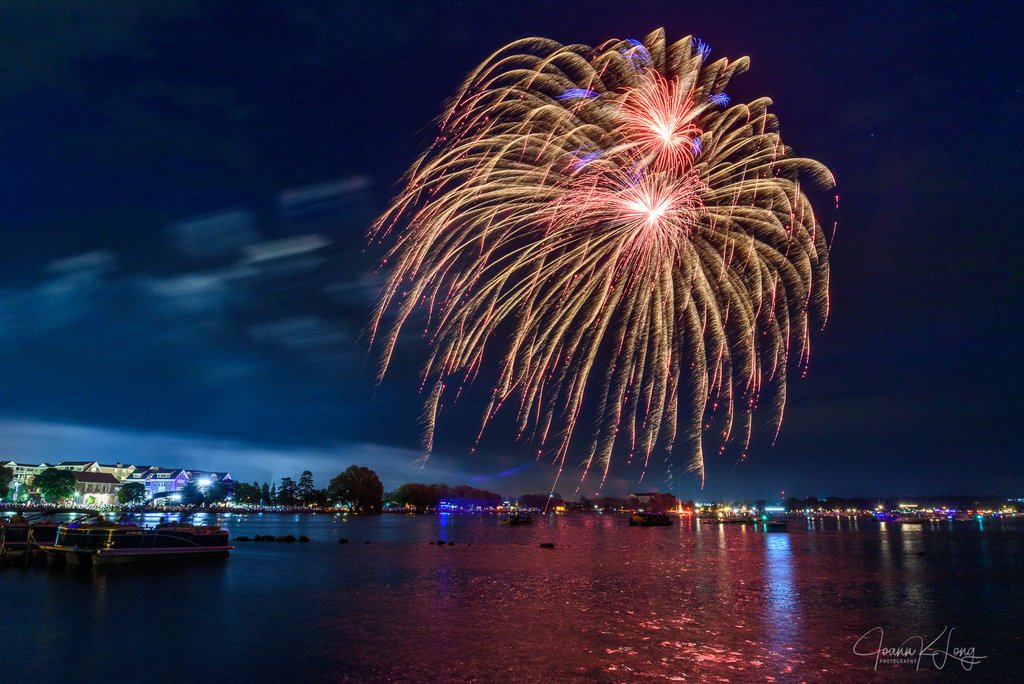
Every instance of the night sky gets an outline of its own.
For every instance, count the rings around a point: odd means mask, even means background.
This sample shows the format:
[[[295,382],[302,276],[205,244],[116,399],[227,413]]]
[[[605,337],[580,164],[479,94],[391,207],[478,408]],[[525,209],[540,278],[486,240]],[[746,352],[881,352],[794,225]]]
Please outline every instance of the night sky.
[[[443,414],[432,459],[422,472],[415,466],[422,401],[416,376],[423,350],[409,344],[380,386],[364,332],[380,280],[364,234],[433,130],[432,121],[465,74],[502,44],[531,34],[587,44],[642,35],[662,25],[672,41],[693,33],[710,44],[713,56],[751,56],[752,68],[729,85],[733,102],[769,95],[787,145],[828,165],[838,178],[839,209],[829,191],[811,194],[823,224],[840,223],[832,254],[832,313],[826,329],[812,336],[810,375],[790,381],[787,414],[778,443],[758,434],[743,464],[736,448],[709,460],[706,487],[691,475],[673,480],[675,494],[699,499],[791,496],[1001,493],[1024,496],[1021,334],[1022,128],[1024,105],[1020,29],[1024,13],[985,3],[694,3],[678,0],[662,3],[371,3],[7,3],[0,7],[0,359],[0,457],[22,461],[88,459],[231,470],[236,478],[270,480],[312,469],[319,484],[354,462],[375,468],[389,488],[408,480],[466,482],[510,495],[549,489],[554,471],[498,425],[473,456],[468,452],[484,405],[471,397]],[[639,470],[616,467],[604,493],[668,488],[661,464],[638,483]],[[579,476],[570,470],[557,490],[573,496]]]

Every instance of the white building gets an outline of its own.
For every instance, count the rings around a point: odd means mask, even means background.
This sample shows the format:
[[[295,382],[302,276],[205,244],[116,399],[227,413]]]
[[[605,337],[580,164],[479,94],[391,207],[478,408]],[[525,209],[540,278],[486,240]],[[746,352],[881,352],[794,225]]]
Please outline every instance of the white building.
[[[109,473],[97,472],[87,472],[73,471],[76,479],[76,489],[75,498],[77,502],[87,505],[105,506],[116,504],[116,496],[121,484],[115,476]]]
[[[14,473],[12,482],[15,482],[22,486],[30,486],[35,476],[42,472],[50,467],[47,463],[34,464],[20,463],[12,461],[5,462],[0,462],[0,466],[10,468]]]

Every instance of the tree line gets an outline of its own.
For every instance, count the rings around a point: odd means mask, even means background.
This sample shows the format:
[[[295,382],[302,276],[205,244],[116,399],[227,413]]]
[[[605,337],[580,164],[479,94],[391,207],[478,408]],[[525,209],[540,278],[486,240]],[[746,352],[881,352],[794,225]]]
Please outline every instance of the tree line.
[[[486,508],[497,507],[503,503],[503,498],[500,494],[464,485],[405,483],[386,495],[385,499],[417,513],[427,513],[435,511],[442,502],[463,508],[477,507]],[[588,511],[600,510],[615,511],[632,507],[632,502],[625,498],[603,497],[593,500],[582,497],[577,501],[566,501],[560,493],[542,494],[532,494],[526,493],[512,500],[518,508],[542,510],[560,506],[567,510]],[[657,494],[650,497],[646,505],[648,511],[671,511],[677,508],[679,501],[671,494]],[[685,504],[691,511],[695,504],[690,500]]]
[[[458,507],[478,507],[485,508],[500,506],[503,500],[500,494],[476,488],[466,485],[450,486],[446,484],[433,484],[405,483],[388,494],[386,499],[403,507],[409,508],[418,513],[426,513],[437,509],[443,501]]]
[[[383,505],[383,486],[377,474],[369,468],[353,465],[330,480],[326,489],[317,489],[311,471],[303,471],[297,481],[290,477],[282,478],[280,484],[236,482],[234,486],[233,499],[236,503],[261,506],[308,507],[348,506],[355,513],[372,514],[381,512]]]

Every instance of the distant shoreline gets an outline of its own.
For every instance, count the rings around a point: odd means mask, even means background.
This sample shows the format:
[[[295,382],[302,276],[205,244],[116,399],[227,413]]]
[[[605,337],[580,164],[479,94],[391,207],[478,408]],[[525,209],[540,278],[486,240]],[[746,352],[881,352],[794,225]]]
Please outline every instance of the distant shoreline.
[[[0,513],[45,514],[118,515],[176,515],[189,516],[197,514],[215,515],[219,514],[242,515],[282,514],[299,515],[339,515],[355,517],[372,517],[376,515],[398,515],[419,517],[456,515],[461,516],[490,516],[507,514],[510,509],[496,508],[456,511],[436,511],[417,512],[398,510],[386,510],[376,514],[358,514],[343,508],[264,507],[253,508],[231,507],[177,507],[139,509],[135,507],[114,506],[94,507],[31,506],[7,504],[0,504]],[[751,511],[742,513],[728,512],[724,503],[718,511],[671,510],[666,513],[683,518],[716,519],[746,518],[755,515],[775,519],[816,519],[828,517],[869,518],[887,518],[898,509],[862,509],[828,510],[820,509]],[[1024,512],[1006,507],[1001,508],[961,508],[957,510],[915,506],[901,512],[934,520],[953,519],[955,514],[962,516],[966,513],[972,518],[1011,518],[1024,517]],[[631,515],[639,511],[628,509],[600,510],[570,509],[557,511],[548,511],[546,515]],[[514,509],[521,511],[544,515],[541,509]]]

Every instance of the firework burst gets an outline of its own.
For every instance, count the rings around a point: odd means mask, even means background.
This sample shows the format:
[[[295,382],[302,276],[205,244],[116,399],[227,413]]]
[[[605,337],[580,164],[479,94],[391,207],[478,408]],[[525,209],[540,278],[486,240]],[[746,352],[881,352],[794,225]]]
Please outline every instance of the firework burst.
[[[747,69],[748,59],[709,61],[706,45],[688,37],[669,46],[661,29],[641,40],[610,41],[595,48],[532,38],[506,45],[471,73],[442,116],[438,138],[410,169],[404,188],[374,228],[371,238],[389,241],[388,279],[372,324],[373,337],[381,339],[383,377],[402,328],[421,312],[431,353],[424,369],[428,450],[444,397],[456,397],[481,369],[485,349],[499,353],[500,363],[480,432],[502,407],[515,414],[520,434],[564,468],[573,445],[581,464],[581,483],[595,467],[603,482],[617,448],[647,466],[653,453],[681,451],[704,480],[703,431],[721,450],[730,439],[740,442],[745,457],[756,408],[765,414],[777,433],[782,420],[788,362],[807,365],[810,324],[823,322],[827,312],[828,252],[826,238],[801,187],[800,177],[831,186],[832,174],[816,161],[795,157],[781,141],[768,98],[730,105],[724,90],[732,76]],[[585,401],[597,419],[586,421]]]

